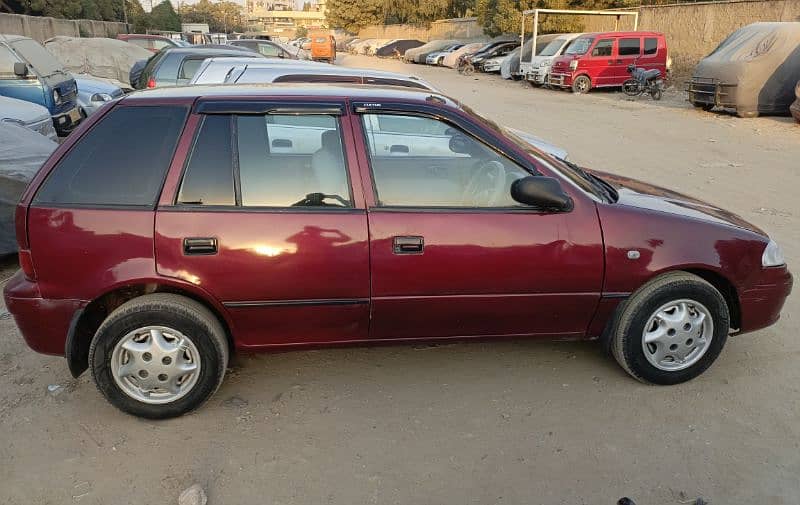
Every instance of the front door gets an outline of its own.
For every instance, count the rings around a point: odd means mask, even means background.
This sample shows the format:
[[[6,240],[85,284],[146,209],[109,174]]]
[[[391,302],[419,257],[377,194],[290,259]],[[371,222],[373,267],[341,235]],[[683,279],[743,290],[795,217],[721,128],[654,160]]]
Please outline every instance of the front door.
[[[167,200],[163,197],[156,216],[156,248],[158,273],[198,285],[222,303],[230,313],[238,343],[246,347],[366,339],[369,317],[369,259],[366,215],[361,197],[355,198],[349,182],[348,161],[352,160],[352,137],[330,104],[317,108],[301,104],[282,115],[279,109],[257,104],[252,110],[273,110],[270,114],[250,112],[250,104],[234,103],[229,114],[224,101],[208,104],[213,113],[193,115],[192,121],[200,123],[180,181],[175,183]]]
[[[521,206],[510,199],[510,185],[517,179],[531,174],[528,167],[493,149],[460,128],[457,123],[431,117],[381,112],[366,111],[361,117],[372,182],[373,193],[368,196],[372,279],[372,317],[369,336],[376,339],[511,335],[534,335],[569,338],[582,337],[599,299],[603,266],[600,232],[594,206],[578,206],[569,213],[549,213]]]
[[[599,87],[612,85],[615,74],[615,39],[611,38],[604,38],[596,41],[590,53],[582,58],[581,64],[579,68],[585,66],[591,79],[593,87]]]

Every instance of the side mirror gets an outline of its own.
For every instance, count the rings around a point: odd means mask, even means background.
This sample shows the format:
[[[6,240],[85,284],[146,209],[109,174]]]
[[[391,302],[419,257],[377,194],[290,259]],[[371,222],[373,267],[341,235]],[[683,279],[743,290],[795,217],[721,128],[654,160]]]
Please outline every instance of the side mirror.
[[[527,205],[561,211],[572,210],[572,200],[563,190],[559,182],[555,178],[540,176],[529,176],[514,181],[511,186],[511,197],[517,202]]]
[[[22,62],[15,62],[13,68],[15,75],[19,77],[27,77],[28,73],[28,68],[26,63]]]

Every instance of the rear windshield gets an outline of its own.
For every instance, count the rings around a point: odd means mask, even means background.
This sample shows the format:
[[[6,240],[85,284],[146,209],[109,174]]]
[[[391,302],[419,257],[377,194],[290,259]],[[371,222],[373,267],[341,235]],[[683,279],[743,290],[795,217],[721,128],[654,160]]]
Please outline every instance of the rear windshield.
[[[154,206],[188,112],[188,108],[181,106],[133,106],[115,108],[93,126],[61,160],[49,175],[35,197],[34,204],[71,205],[97,205]]]
[[[28,39],[23,39],[12,44],[13,48],[29,62],[40,76],[45,77],[52,75],[59,72],[63,72],[63,65],[50,53],[36,41]]]
[[[540,56],[552,56],[556,55],[563,45],[565,41],[564,39],[554,39],[541,51],[537,54]]]
[[[593,37],[580,37],[575,40],[565,52],[565,54],[570,55],[581,55],[586,53],[593,43],[594,39]]]

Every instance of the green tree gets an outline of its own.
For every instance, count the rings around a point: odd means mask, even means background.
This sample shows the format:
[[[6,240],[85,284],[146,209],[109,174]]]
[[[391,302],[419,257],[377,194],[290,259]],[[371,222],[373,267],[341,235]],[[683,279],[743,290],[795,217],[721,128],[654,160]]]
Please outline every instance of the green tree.
[[[153,7],[153,8],[149,16],[150,27],[158,30],[177,31],[181,31],[181,19],[169,0],[165,0]]]
[[[221,32],[229,33],[235,31],[241,32],[245,31],[244,20],[240,4],[230,1],[222,1],[213,3],[208,0],[201,0],[194,4],[184,4],[180,12],[183,22],[193,22],[208,23],[210,31],[223,33]]]
[[[369,25],[378,24],[383,24],[386,18],[386,8],[383,0],[331,0],[327,5],[327,12],[326,14],[329,25],[334,28],[340,28],[350,33],[356,33],[362,28]]]
[[[295,31],[295,38],[298,38],[307,37],[308,33],[308,30],[306,26],[299,26]]]

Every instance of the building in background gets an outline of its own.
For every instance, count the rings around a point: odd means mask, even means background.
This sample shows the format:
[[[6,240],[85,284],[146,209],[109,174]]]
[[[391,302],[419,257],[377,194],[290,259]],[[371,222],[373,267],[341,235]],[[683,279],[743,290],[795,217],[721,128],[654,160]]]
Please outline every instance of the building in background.
[[[246,0],[245,9],[248,21],[248,29],[279,38],[294,38],[296,29],[301,26],[306,27],[309,31],[327,27],[325,16],[326,6],[326,0],[318,0],[316,4],[311,4],[311,10],[295,10],[295,3],[291,0]]]

